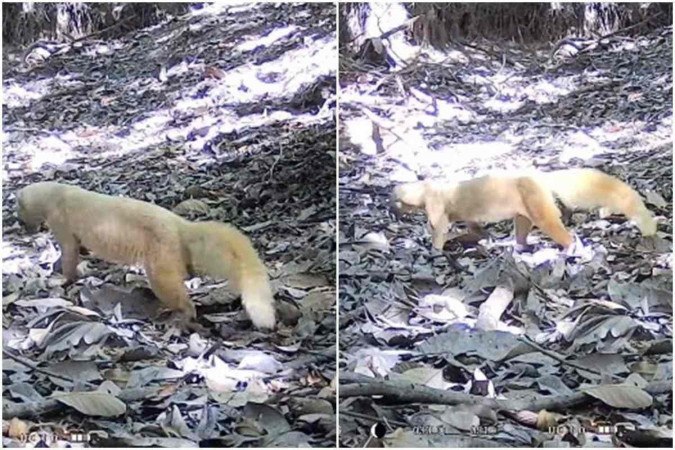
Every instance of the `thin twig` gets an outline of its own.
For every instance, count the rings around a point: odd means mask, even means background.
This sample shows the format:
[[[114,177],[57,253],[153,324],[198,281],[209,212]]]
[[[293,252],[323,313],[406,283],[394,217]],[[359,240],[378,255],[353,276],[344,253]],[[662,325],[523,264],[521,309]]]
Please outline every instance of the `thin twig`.
[[[588,372],[598,375],[602,375],[602,372],[594,369],[583,366],[572,361],[567,360],[564,356],[558,354],[552,351],[547,350],[528,339],[521,336],[518,340],[530,346],[539,352],[556,360],[565,365]],[[619,379],[621,378],[613,374],[615,378]]]
[[[80,382],[90,387],[96,388],[97,385],[88,381],[84,380],[75,380],[69,377],[54,373],[48,370],[43,369],[32,363],[24,360],[7,349],[3,349],[3,354],[13,360],[35,371],[46,375],[52,377],[60,379],[74,383]]]
[[[124,19],[120,20],[105,28],[91,33],[87,35],[80,37],[69,42],[71,44],[85,40],[95,36],[97,36],[118,27],[125,23],[130,21],[136,18],[135,14]]]
[[[372,423],[377,419],[371,415],[358,413],[340,409],[340,415],[351,416],[360,419],[366,420]],[[401,427],[410,427],[410,424],[405,422],[394,419],[390,419],[386,419],[388,423]]]

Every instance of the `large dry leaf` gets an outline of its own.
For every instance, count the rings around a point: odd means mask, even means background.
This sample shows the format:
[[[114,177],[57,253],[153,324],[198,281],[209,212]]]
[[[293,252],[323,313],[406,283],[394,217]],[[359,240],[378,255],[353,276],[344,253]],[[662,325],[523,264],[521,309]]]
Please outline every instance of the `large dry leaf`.
[[[514,356],[520,353],[531,351],[513,334],[499,331],[488,331],[474,330],[470,331],[458,330],[453,330],[431,337],[419,346],[419,351],[424,354],[447,354],[456,356],[462,354],[475,355],[493,361],[499,361],[509,356]]]
[[[437,369],[425,367],[417,367],[406,371],[399,375],[394,373],[390,373],[390,378],[393,380],[407,381],[416,384],[424,385],[429,387],[446,390],[452,383],[447,383],[443,378],[443,372],[441,369]]]
[[[583,392],[596,398],[613,407],[620,408],[637,409],[649,407],[653,401],[652,397],[642,389],[635,386],[617,384],[619,385],[605,385],[582,389]]]
[[[265,428],[270,435],[280,435],[289,432],[291,428],[288,422],[282,413],[277,409],[269,405],[250,402],[244,407],[243,415],[257,421]]]
[[[411,430],[405,430],[398,427],[394,432],[384,437],[382,440],[384,447],[401,448],[419,448],[428,447],[429,443],[424,436],[414,432]]]
[[[52,398],[73,408],[83,414],[91,416],[112,417],[118,416],[126,412],[126,405],[119,399],[109,394],[102,392],[73,392],[69,393],[61,393],[53,395]]]
[[[456,407],[447,407],[441,415],[441,419],[459,430],[470,431],[477,429],[480,424],[480,419],[470,407],[458,406]]]

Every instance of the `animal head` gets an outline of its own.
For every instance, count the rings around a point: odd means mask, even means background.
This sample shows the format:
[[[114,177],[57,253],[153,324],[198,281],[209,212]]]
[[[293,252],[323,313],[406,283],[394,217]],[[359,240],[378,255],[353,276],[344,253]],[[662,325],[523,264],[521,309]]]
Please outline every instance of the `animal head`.
[[[17,213],[19,220],[30,233],[36,232],[44,221],[42,210],[36,202],[32,193],[34,185],[30,185],[18,191],[16,195],[17,207]]]
[[[419,181],[410,183],[402,184],[395,187],[391,199],[391,205],[395,212],[400,213],[406,213],[424,210],[427,191],[427,181]]]
[[[421,210],[426,213],[428,221],[428,226],[432,236],[432,243],[435,248],[442,250],[446,237],[447,231],[449,224],[447,213],[447,205],[451,202],[454,195],[455,186],[450,184],[431,181],[421,181],[419,182],[407,183],[395,187],[392,196],[392,203],[394,210],[398,213],[414,212]]]

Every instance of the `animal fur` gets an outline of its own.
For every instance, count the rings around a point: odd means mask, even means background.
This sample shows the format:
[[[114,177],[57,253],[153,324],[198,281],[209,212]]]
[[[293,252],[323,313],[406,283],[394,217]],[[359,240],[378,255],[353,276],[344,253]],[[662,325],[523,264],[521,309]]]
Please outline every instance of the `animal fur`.
[[[517,245],[526,245],[526,238],[534,224],[561,246],[568,248],[573,244],[574,238],[565,228],[560,218],[561,214],[555,202],[555,196],[569,208],[592,209],[599,208],[601,215],[620,213],[635,221],[644,237],[656,234],[656,223],[637,192],[618,179],[595,169],[570,169],[550,172],[540,172],[520,176],[490,175],[457,183],[437,181],[422,181],[395,186],[393,200],[395,205],[400,211],[424,210],[427,214],[432,232],[432,243],[435,248],[442,249],[445,242],[448,225],[452,222],[463,221],[473,224],[479,222],[494,222],[514,218]]]
[[[195,308],[189,297],[183,281],[189,275],[206,275],[216,278],[226,278],[237,292],[241,294],[243,305],[255,326],[261,328],[273,328],[275,324],[274,301],[266,269],[248,238],[232,226],[215,222],[191,222],[157,205],[137,200],[100,194],[69,185],[52,182],[39,182],[21,189],[17,194],[18,216],[31,232],[45,222],[54,234],[61,247],[63,274],[69,282],[76,279],[80,245],[102,259],[123,264],[143,264],[152,290],[165,306],[181,313],[189,319],[195,319]]]

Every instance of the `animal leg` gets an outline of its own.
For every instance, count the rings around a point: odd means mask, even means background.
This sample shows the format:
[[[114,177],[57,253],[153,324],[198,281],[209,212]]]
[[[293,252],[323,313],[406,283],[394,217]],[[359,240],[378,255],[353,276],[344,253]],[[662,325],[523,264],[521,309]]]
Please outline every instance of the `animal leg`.
[[[518,187],[521,194],[523,203],[527,212],[530,221],[553,239],[557,243],[565,248],[573,244],[574,240],[570,233],[565,228],[560,218],[561,214],[550,191],[542,187],[534,180],[530,178],[523,178],[518,181]]]
[[[449,226],[449,222],[444,205],[441,200],[434,198],[429,198],[426,202],[425,207],[428,219],[428,223],[432,234],[432,246],[441,252],[446,241],[447,231]]]
[[[180,312],[189,320],[196,318],[196,313],[194,305],[190,299],[184,284],[185,270],[179,264],[172,262],[170,257],[165,256],[158,262],[153,262],[146,265],[146,270],[151,288],[160,301],[169,309]]]
[[[546,218],[534,222],[536,226],[546,233],[548,235],[557,243],[563,247],[567,248],[574,243],[574,239],[561,222],[559,218]]]
[[[532,227],[532,221],[526,217],[521,215],[516,215],[514,219],[516,244],[522,246],[527,246],[527,237]]]
[[[79,252],[80,244],[78,239],[73,234],[58,231],[58,227],[54,227],[54,232],[55,236],[61,247],[61,260],[62,272],[68,283],[72,283],[78,278],[77,271],[77,266],[79,262]]]

